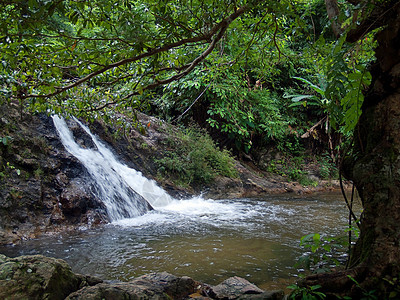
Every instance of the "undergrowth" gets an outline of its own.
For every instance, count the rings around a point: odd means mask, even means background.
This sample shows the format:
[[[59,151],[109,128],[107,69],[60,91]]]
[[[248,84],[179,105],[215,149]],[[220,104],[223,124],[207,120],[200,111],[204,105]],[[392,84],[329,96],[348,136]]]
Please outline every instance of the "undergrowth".
[[[175,131],[172,128],[168,129],[168,137],[163,142],[166,150],[160,158],[154,159],[158,169],[158,176],[169,179],[182,186],[209,184],[218,175],[232,178],[236,178],[238,174],[235,168],[235,161],[228,150],[219,148],[205,130],[199,128],[194,126]]]
[[[288,178],[288,180],[297,182],[303,186],[318,186],[318,179],[327,180],[338,179],[338,169],[329,157],[325,154],[314,158],[310,155],[299,155],[297,156],[282,152],[282,156],[278,159],[274,159],[270,161],[266,169],[266,171]],[[310,168],[313,169],[312,172],[316,176],[310,176]]]

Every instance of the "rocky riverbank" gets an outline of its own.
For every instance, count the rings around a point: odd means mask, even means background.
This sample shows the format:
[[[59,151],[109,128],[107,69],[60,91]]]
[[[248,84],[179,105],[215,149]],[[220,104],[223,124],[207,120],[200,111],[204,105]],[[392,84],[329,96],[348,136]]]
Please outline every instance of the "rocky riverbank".
[[[44,115],[35,115],[20,112],[18,106],[11,104],[2,105],[0,114],[0,244],[16,243],[20,240],[34,238],[43,233],[51,233],[101,225],[109,222],[104,205],[95,194],[96,186],[83,165],[74,157],[66,151],[59,138],[51,118]],[[316,186],[305,187],[295,182],[291,182],[280,176],[261,171],[251,162],[246,163],[237,161],[236,166],[239,176],[235,178],[217,176],[213,182],[207,186],[190,186],[182,188],[167,180],[157,181],[171,196],[182,198],[201,193],[207,198],[233,198],[257,196],[264,194],[270,194],[291,192],[296,193],[307,193],[315,191],[324,191],[338,188],[337,182],[320,180]],[[144,174],[148,178],[153,179],[158,169],[153,159],[161,154],[164,140],[168,138],[167,124],[158,119],[141,114],[139,114],[140,124],[148,124],[140,130],[131,129],[123,134],[115,134],[115,129],[98,121],[90,124],[91,130],[110,146],[121,161]],[[75,121],[69,120],[69,124],[78,143],[87,148],[93,147],[91,140]]]
[[[5,300],[26,299],[59,299],[78,300],[103,299],[108,300],[131,299],[210,299],[264,299],[279,300],[284,298],[283,291],[265,291],[244,279],[236,276],[229,278],[214,287],[205,283],[199,282],[189,277],[178,277],[165,272],[148,274],[134,279],[128,282],[107,282],[98,278],[73,273],[69,265],[63,260],[37,255],[12,258],[0,255],[0,298]]]

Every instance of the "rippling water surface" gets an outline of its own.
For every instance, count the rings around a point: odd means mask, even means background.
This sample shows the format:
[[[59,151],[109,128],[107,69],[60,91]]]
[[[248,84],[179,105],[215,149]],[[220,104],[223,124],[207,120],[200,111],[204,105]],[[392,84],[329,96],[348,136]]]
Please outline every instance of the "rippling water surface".
[[[231,200],[208,200],[200,198],[176,201],[140,217],[120,220],[96,230],[84,230],[71,234],[63,234],[56,237],[45,237],[25,242],[17,246],[0,248],[0,253],[12,256],[31,254],[39,254],[65,259],[72,267],[73,271],[84,274],[89,274],[112,280],[127,280],[151,272],[166,271],[179,276],[186,275],[209,284],[216,284],[233,275],[241,276],[265,289],[285,286],[297,272],[294,265],[301,252],[299,245],[300,236],[316,232],[330,236],[342,233],[346,227],[347,211],[340,194],[319,194],[310,196],[273,196],[262,198]]]

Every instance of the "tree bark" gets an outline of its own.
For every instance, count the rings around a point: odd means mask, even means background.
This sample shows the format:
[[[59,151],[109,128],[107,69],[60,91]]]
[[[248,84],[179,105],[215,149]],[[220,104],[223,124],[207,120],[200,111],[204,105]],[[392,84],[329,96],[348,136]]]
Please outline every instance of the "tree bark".
[[[326,9],[327,11],[328,17],[331,22],[331,27],[335,36],[338,38],[342,34],[343,30],[342,31],[341,25],[339,21],[339,16],[340,12],[338,7],[337,0],[325,0]]]
[[[351,155],[344,162],[345,176],[353,181],[356,186],[363,204],[363,211],[361,219],[360,236],[352,251],[350,259],[350,269],[345,271],[336,273],[310,276],[303,282],[307,285],[321,284],[321,290],[329,295],[345,295],[350,296],[354,299],[360,299],[367,293],[375,290],[374,295],[381,299],[388,299],[391,292],[396,299],[400,299],[400,144],[400,6],[398,2],[391,7],[391,18],[387,18],[387,25],[376,37],[379,45],[376,50],[376,61],[371,70],[373,80],[369,90],[366,94],[362,109],[362,114],[355,132],[355,146]]]

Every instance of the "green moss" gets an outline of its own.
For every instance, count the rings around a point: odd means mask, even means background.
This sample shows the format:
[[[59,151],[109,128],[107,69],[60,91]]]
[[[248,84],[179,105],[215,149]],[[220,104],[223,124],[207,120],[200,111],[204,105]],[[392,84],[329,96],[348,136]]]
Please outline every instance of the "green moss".
[[[39,180],[40,179],[41,179],[44,173],[44,172],[40,167],[38,168],[34,171],[34,177]]]
[[[40,256],[24,256],[13,258],[8,258],[2,255],[0,258],[0,298],[5,299],[63,299],[68,295],[78,289],[82,280],[79,276],[72,273],[71,269],[64,261]]]
[[[375,231],[371,228],[367,229],[363,229],[362,234],[356,243],[352,250],[351,255],[349,259],[349,266],[352,267],[358,265],[362,262],[366,260],[370,257],[371,247],[375,238],[374,232]]]

